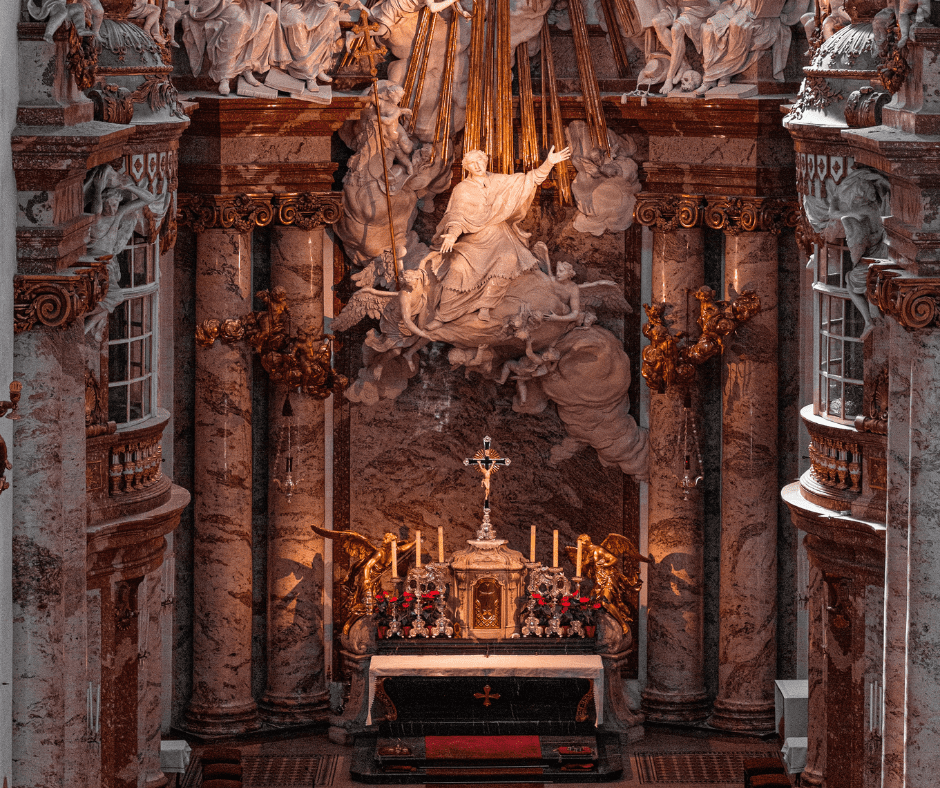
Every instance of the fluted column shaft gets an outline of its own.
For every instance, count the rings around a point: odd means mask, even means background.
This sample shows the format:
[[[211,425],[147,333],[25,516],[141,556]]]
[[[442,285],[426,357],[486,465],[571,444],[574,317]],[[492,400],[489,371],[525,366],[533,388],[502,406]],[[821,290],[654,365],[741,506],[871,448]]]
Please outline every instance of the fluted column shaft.
[[[773,730],[774,718],[774,680],[776,676],[776,610],[778,489],[777,474],[777,268],[777,237],[769,231],[742,232],[728,231],[725,238],[725,288],[756,290],[761,302],[760,312],[738,328],[735,336],[726,340],[723,358],[722,437],[721,546],[719,610],[719,660],[718,691],[710,724],[727,730],[746,731]]]
[[[193,692],[185,717],[187,729],[203,736],[229,736],[257,727],[257,709],[251,693],[252,564],[251,372],[250,348],[243,342],[228,344],[216,342],[212,347],[196,347],[194,515]],[[252,310],[251,235],[230,230],[208,229],[197,235],[196,324],[211,318],[239,318]]]
[[[662,395],[651,391],[649,420],[650,440],[650,464],[648,550],[655,563],[649,567],[647,581],[648,608],[647,685],[643,693],[643,708],[649,721],[691,721],[704,719],[709,711],[704,682],[703,575],[703,500],[700,491],[693,491],[686,499],[677,485],[677,478],[683,473],[684,449],[682,442],[685,397],[681,390],[669,388]],[[689,294],[701,286],[704,280],[703,235],[701,227],[671,228],[654,228],[652,288],[653,302],[669,304],[666,315],[674,332],[694,325],[698,312],[691,310]],[[691,392],[691,417],[701,426],[701,399],[694,386]]]
[[[36,329],[17,334],[14,341],[14,377],[23,384],[22,396],[14,429],[15,465],[10,493],[13,497],[12,538],[13,558],[12,617],[13,673],[12,696],[12,788],[59,788],[64,785],[77,785],[85,779],[91,749],[83,739],[86,735],[87,658],[85,452],[83,332],[81,320],[66,329]]]
[[[328,691],[325,685],[322,603],[323,583],[323,541],[309,526],[324,526],[324,401],[303,393],[291,392],[292,420],[285,417],[281,411],[287,388],[278,386],[272,390],[269,418],[271,438],[268,544],[268,661],[267,688],[260,705],[266,720],[278,725],[301,724],[325,719],[328,712]],[[323,228],[308,230],[292,227],[276,227],[272,234],[271,263],[271,284],[287,290],[293,332],[306,327],[319,335],[323,324]],[[285,481],[288,428],[293,456],[292,475],[298,486],[289,501],[273,480]]]

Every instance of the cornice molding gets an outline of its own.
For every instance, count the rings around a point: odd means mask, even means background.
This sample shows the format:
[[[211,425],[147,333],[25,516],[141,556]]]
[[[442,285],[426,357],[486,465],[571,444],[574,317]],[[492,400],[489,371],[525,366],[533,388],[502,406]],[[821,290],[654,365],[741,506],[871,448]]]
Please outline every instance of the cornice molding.
[[[38,326],[53,328],[66,328],[92,310],[106,294],[108,289],[108,274],[106,266],[103,262],[88,267],[75,269],[70,273],[51,275],[15,275],[14,280],[14,333],[29,331]]]
[[[285,193],[257,193],[253,194],[219,195],[179,194],[178,224],[188,226],[197,233],[212,229],[233,229],[245,233],[256,227],[263,227],[272,224],[297,227],[306,230],[336,223],[342,216],[342,194],[330,192]]]

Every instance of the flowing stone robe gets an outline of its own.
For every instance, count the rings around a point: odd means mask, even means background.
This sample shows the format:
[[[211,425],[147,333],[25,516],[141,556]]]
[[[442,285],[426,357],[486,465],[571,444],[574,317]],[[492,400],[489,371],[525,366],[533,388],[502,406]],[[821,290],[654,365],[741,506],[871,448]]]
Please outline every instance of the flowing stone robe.
[[[216,83],[236,77],[247,71],[263,72],[269,70],[272,43],[277,29],[277,14],[271,7],[258,0],[194,0],[184,21],[185,30],[183,39],[194,75],[198,76],[202,69],[203,56],[208,55],[210,64],[208,74]]]
[[[335,41],[341,37],[339,5],[331,0],[303,0],[303,2],[283,2],[280,13],[280,34],[284,38],[279,48],[278,65],[285,66],[288,73],[297,79],[310,80],[329,68]]]
[[[441,268],[445,272],[441,282],[440,300],[434,316],[443,324],[484,308],[492,308],[500,302],[511,281],[524,271],[537,267],[539,263],[525,244],[528,234],[516,226],[525,216],[533,200],[536,188],[547,178],[537,168],[528,172],[504,175],[487,172],[481,180],[468,178],[454,187],[446,212],[437,229],[435,244],[439,244],[442,236],[458,228],[461,234]]]
[[[702,27],[703,79],[705,83],[731,77],[745,71],[757,58],[762,51],[772,49],[774,79],[782,81],[792,35],[790,25],[796,22],[805,3],[800,0],[788,0],[779,13],[772,15],[759,0],[730,0],[721,5]]]

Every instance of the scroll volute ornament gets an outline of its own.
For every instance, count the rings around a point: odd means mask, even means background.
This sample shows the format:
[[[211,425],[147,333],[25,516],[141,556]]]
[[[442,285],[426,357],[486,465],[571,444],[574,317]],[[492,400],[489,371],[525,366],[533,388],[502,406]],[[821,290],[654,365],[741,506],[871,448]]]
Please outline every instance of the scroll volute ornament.
[[[40,326],[51,328],[65,328],[91,311],[106,294],[108,287],[108,273],[106,264],[102,262],[86,268],[78,269],[66,274],[46,275],[18,275],[14,277],[14,332],[19,333]]]
[[[680,345],[680,341],[689,336],[684,332],[671,333],[664,319],[665,304],[643,306],[649,320],[642,331],[651,343],[642,352],[643,363],[641,373],[652,391],[662,394],[669,387],[689,388],[695,378],[695,367],[724,351],[726,338],[734,333],[739,326],[760,312],[760,299],[752,289],[733,295],[732,300],[715,300],[714,290],[703,285],[694,295],[700,303],[700,314],[697,321],[701,329],[701,334],[695,343]]]
[[[908,331],[940,327],[940,278],[908,277],[892,263],[875,263],[870,266],[867,277],[867,298],[885,314],[893,318]]]

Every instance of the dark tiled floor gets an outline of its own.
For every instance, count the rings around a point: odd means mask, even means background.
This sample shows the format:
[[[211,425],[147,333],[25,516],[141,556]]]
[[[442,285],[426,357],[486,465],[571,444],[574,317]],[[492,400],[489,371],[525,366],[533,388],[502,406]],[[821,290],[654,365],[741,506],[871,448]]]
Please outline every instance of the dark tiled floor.
[[[743,784],[738,767],[741,758],[758,754],[769,755],[780,751],[773,741],[750,737],[729,735],[713,731],[647,726],[645,738],[623,746],[621,751],[625,766],[623,779],[606,785],[627,788],[740,788]],[[324,730],[312,728],[287,732],[267,732],[225,744],[239,748],[244,756],[250,756],[254,775],[269,775],[262,784],[267,788],[295,788],[294,776],[313,774],[315,769],[319,776],[318,785],[331,785],[337,788],[350,788],[361,785],[350,780],[349,771],[353,748],[335,744],[328,739]],[[270,782],[270,775],[282,775],[289,781],[279,785]],[[334,756],[315,766],[309,756]],[[198,753],[204,746],[192,741],[193,751]],[[460,788],[452,783],[447,788]],[[583,784],[567,784],[573,788]],[[716,782],[726,777],[728,781]],[[516,782],[517,788],[525,788]]]

